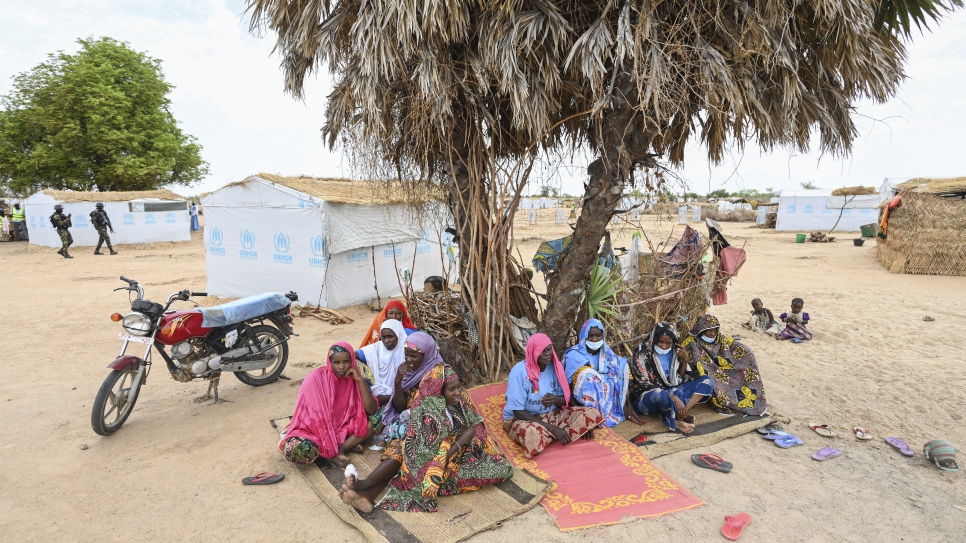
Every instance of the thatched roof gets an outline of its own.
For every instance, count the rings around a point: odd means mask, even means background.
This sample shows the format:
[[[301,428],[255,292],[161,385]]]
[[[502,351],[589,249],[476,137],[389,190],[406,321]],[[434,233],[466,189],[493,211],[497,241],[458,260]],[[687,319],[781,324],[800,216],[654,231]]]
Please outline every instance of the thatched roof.
[[[841,196],[864,195],[870,195],[877,194],[877,190],[873,187],[857,186],[852,187],[845,187],[833,190],[832,192],[832,196]]]
[[[915,178],[900,184],[896,187],[901,191],[911,191],[928,193],[940,196],[960,196],[966,193],[966,177],[958,177],[956,178],[939,178],[935,179],[925,178]]]
[[[48,189],[41,192],[59,201],[67,203],[72,202],[117,202],[144,199],[181,200],[187,199],[170,190],[166,189],[147,191],[121,191],[99,192],[65,191],[53,190]]]
[[[416,202],[425,202],[441,199],[438,197],[415,197],[406,191],[404,186],[397,181],[362,181],[337,178],[317,178],[306,176],[299,176],[291,177],[265,173],[261,173],[250,177],[239,183],[244,183],[258,178],[293,189],[329,202],[376,205],[410,204]]]
[[[908,191],[902,194],[901,206],[890,210],[884,238],[877,238],[877,251],[880,262],[892,273],[966,276],[966,200],[943,198],[939,195],[916,191]]]

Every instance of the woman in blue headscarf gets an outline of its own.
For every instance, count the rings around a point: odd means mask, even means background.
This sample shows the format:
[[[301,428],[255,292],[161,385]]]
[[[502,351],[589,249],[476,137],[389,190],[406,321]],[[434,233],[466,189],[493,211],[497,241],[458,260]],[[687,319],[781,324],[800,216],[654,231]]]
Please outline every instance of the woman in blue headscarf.
[[[603,323],[596,319],[590,319],[581,326],[578,344],[568,349],[564,355],[565,372],[573,391],[572,399],[576,404],[597,409],[605,419],[601,427],[613,427],[625,419],[625,411],[630,373],[626,359],[616,355],[606,343],[606,332]]]

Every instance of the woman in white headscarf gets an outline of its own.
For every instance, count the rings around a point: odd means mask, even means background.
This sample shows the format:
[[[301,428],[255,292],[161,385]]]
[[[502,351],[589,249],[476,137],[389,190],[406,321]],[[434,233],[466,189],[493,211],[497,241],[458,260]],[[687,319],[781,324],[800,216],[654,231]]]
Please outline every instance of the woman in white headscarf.
[[[385,319],[381,326],[379,341],[365,346],[356,351],[358,359],[369,367],[372,394],[377,400],[380,406],[388,405],[394,390],[394,380],[400,366],[405,360],[405,345],[407,334],[402,322],[394,319]],[[374,428],[378,429],[381,424],[383,408],[370,419]]]

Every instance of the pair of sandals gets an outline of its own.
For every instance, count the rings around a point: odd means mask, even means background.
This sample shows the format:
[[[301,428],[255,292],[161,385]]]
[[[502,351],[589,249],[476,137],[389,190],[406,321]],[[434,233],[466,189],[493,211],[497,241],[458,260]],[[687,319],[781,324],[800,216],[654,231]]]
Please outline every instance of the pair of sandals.
[[[785,432],[781,430],[771,429],[767,433],[763,434],[763,438],[774,442],[776,446],[784,449],[804,445],[804,442],[799,438],[793,434]]]

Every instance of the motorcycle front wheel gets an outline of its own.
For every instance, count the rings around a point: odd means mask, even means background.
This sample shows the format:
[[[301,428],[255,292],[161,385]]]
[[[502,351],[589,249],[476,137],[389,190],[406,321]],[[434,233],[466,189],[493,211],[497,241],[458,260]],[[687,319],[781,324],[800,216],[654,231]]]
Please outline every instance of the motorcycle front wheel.
[[[133,382],[138,370],[138,366],[130,366],[123,370],[112,370],[101,386],[94,401],[91,417],[92,428],[98,434],[104,436],[111,435],[121,427],[130,415],[138,398],[141,384],[132,390]]]
[[[286,366],[288,355],[288,345],[284,334],[275,327],[267,325],[259,325],[250,328],[251,336],[249,344],[253,349],[261,350],[275,343],[282,342],[265,352],[263,356],[274,357],[265,368],[257,370],[234,372],[235,376],[242,382],[251,386],[262,386],[276,381]]]

